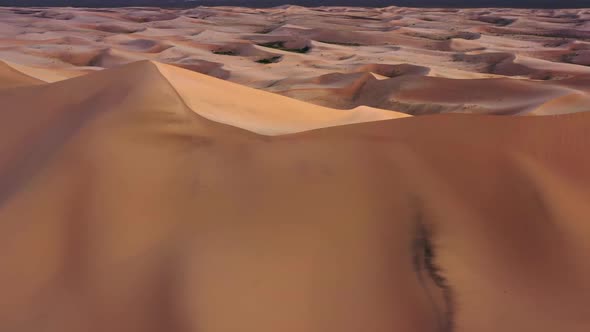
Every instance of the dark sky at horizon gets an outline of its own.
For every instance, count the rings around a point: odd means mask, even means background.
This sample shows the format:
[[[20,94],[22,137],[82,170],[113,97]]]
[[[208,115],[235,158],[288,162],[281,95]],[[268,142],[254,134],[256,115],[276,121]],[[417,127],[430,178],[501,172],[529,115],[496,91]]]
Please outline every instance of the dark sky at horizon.
[[[539,8],[569,8],[574,7],[579,8],[590,7],[590,0],[0,0],[0,6],[65,6],[98,7],[138,6],[185,7],[192,7],[202,5],[210,6],[219,5],[226,5],[256,7],[269,7],[287,4],[307,6],[355,6],[382,7],[394,5],[398,6],[421,7],[512,7]]]

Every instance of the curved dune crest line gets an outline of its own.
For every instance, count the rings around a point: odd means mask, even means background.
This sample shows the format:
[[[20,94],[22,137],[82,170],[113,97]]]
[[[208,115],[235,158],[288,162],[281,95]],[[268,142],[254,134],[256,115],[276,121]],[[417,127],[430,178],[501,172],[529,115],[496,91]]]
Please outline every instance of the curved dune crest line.
[[[350,110],[338,110],[319,106],[243,86],[172,66],[154,62],[153,63],[168,80],[189,107],[198,114],[211,120],[241,128],[261,134],[270,135],[278,135],[326,127],[365,122],[399,118],[409,116],[405,114],[368,107],[361,107]]]
[[[27,92],[33,95],[43,93],[51,96],[55,108],[60,107],[59,102],[67,100],[67,104],[85,103],[86,98],[104,98],[105,102],[112,99],[112,89],[118,89],[116,95],[127,94],[134,96],[132,92],[164,84],[173,92],[175,98],[194,114],[209,120],[265,135],[278,135],[326,127],[363,122],[392,119],[409,116],[400,113],[368,107],[360,107],[350,110],[339,110],[322,107],[225,81],[177,67],[149,61],[143,60],[129,64],[47,84],[43,90]],[[28,76],[8,65],[4,65],[7,86],[14,87],[30,84],[42,84],[46,82]],[[49,76],[52,71],[44,70],[37,72],[35,68],[18,65],[17,67],[47,79],[56,78]],[[134,109],[142,107],[146,102],[138,99],[130,107]],[[20,94],[25,95],[27,90],[20,89]],[[166,102],[161,102],[161,108],[165,109]],[[144,77],[147,73],[151,73],[149,77]],[[44,108],[52,106],[48,104]]]
[[[33,85],[43,84],[45,82],[32,76],[30,76],[24,73],[1,61],[0,62],[0,89],[17,87]]]
[[[43,68],[21,65],[22,64],[10,63],[6,62],[5,64],[22,73],[25,75],[32,77],[42,82],[51,83],[79,76],[86,74],[86,72],[79,70],[58,69],[54,68]]]

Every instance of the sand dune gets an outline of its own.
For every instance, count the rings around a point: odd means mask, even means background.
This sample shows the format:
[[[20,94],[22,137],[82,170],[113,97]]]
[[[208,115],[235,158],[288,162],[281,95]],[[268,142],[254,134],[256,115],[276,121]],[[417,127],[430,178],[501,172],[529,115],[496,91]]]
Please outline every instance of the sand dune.
[[[22,65],[14,63],[8,63],[2,62],[2,65],[7,65],[19,72],[23,74],[27,75],[43,82],[50,83],[60,81],[94,72],[98,70],[97,68],[89,67],[77,67],[65,69],[49,68]]]
[[[366,107],[349,110],[338,110],[312,105],[266,92],[255,90],[236,84],[226,82],[176,67],[162,64],[154,64],[174,88],[189,108],[198,114],[216,122],[228,124],[262,134],[271,135],[284,134],[325,127],[364,122],[391,119],[408,116],[406,114]]]
[[[285,6],[268,9],[226,7],[185,9],[128,8],[118,9],[0,8],[0,253],[0,331],[21,332],[231,332],[523,332],[590,332],[590,223],[590,156],[586,151],[590,123],[589,10],[553,10],[366,8]]]
[[[228,82],[174,66],[148,61],[141,61],[51,83],[19,84],[27,76],[4,64],[0,77],[14,86],[0,89],[0,250],[0,293],[0,331],[120,332],[202,331],[313,332],[410,331],[549,332],[558,331],[585,332],[589,330],[590,225],[586,223],[590,193],[590,156],[585,152],[590,113],[534,117],[509,117],[448,114],[352,124],[398,116],[393,112],[362,106],[353,111],[326,108]],[[556,96],[560,109],[585,97]]]
[[[407,114],[368,107],[360,107],[350,110],[341,110],[322,107],[266,92],[253,89],[174,66],[147,61],[140,61],[125,66],[121,66],[109,71],[92,73],[42,86],[35,90],[22,89],[9,92],[18,96],[39,94],[52,95],[58,104],[63,101],[62,97],[74,105],[90,102],[78,98],[103,98],[110,100],[110,92],[120,90],[117,95],[124,94],[128,91],[142,90],[145,84],[169,85],[179,101],[194,113],[216,122],[223,123],[258,133],[270,135],[285,134],[325,127],[364,122],[407,117]],[[34,72],[34,69],[19,66],[13,67],[3,64],[6,74],[1,76],[4,88],[39,84],[51,81],[52,77],[41,80],[44,72]],[[12,102],[6,102],[3,106],[9,109]],[[37,77],[26,76],[25,71]],[[151,75],[144,79],[147,72]],[[43,107],[52,108],[49,104]],[[14,69],[19,67],[22,71]]]
[[[590,76],[588,14],[585,10],[547,10],[459,9],[455,10],[402,8],[398,7],[349,9],[334,7],[308,8],[292,6],[256,10],[234,7],[201,7],[190,9],[126,8],[97,11],[92,9],[0,8],[0,60],[24,66],[76,72],[76,67],[101,69],[114,67],[140,60],[148,60],[175,65],[197,72],[331,108],[350,109],[360,106],[368,106],[415,114],[458,112],[509,114],[558,114],[583,110],[578,101],[587,99],[588,89],[563,90],[573,82],[584,82]],[[464,97],[451,100],[416,94],[406,99],[407,91],[415,89],[415,84],[432,86],[433,92],[439,83],[459,91]],[[492,99],[503,101],[505,92],[515,87],[528,86],[522,97],[510,93],[510,102],[500,102],[500,106],[489,105]],[[376,83],[367,78],[353,79],[358,72],[367,72],[377,79],[399,78],[391,81]],[[381,93],[360,86],[368,81]],[[486,98],[480,99],[478,89],[486,89]],[[427,76],[419,79],[414,84],[413,76]],[[579,97],[561,98],[573,94]]]
[[[19,71],[6,63],[0,62],[0,89],[16,87],[23,86],[34,85],[43,83],[43,81]]]

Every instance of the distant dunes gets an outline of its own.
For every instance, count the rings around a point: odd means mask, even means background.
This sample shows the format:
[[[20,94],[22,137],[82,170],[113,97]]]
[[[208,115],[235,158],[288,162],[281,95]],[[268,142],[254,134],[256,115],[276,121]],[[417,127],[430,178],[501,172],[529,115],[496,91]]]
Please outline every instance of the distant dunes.
[[[372,8],[283,6],[267,9],[228,7],[202,7],[186,9],[130,8],[108,9],[42,8],[0,8],[0,59],[29,76],[30,72],[43,73],[42,81],[51,82],[108,68],[113,68],[144,60],[181,67],[188,70],[333,109],[351,110],[360,107],[369,107],[415,115],[455,113],[510,115],[559,114],[588,110],[590,70],[589,9],[537,10],[530,9],[510,10],[484,8],[460,9],[421,9],[397,7]],[[13,78],[10,85],[26,84],[31,78],[22,77],[20,84]]]

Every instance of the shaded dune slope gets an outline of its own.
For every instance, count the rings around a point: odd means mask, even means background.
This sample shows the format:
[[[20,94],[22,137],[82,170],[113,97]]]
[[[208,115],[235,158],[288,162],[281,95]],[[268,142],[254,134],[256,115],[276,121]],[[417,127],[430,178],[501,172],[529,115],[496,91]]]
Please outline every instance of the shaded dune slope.
[[[436,229],[437,263],[441,265],[459,305],[454,318],[465,331],[587,331],[590,266],[585,256],[589,250],[590,224],[583,222],[589,214],[590,155],[585,153],[590,115],[586,113],[540,117],[508,117],[469,115],[439,115],[352,124],[345,111],[325,109],[165,65],[144,61],[49,84],[1,89],[0,144],[0,250],[11,255],[0,255],[0,266],[11,266],[0,273],[0,331],[163,331],[325,331],[328,325],[347,332],[363,331],[368,320],[378,330],[434,331],[437,319],[415,275],[411,251],[416,219]],[[357,111],[362,115],[381,111],[364,107]],[[377,118],[359,115],[358,122]],[[292,112],[282,117],[282,106]],[[346,123],[332,128],[309,129]]]

